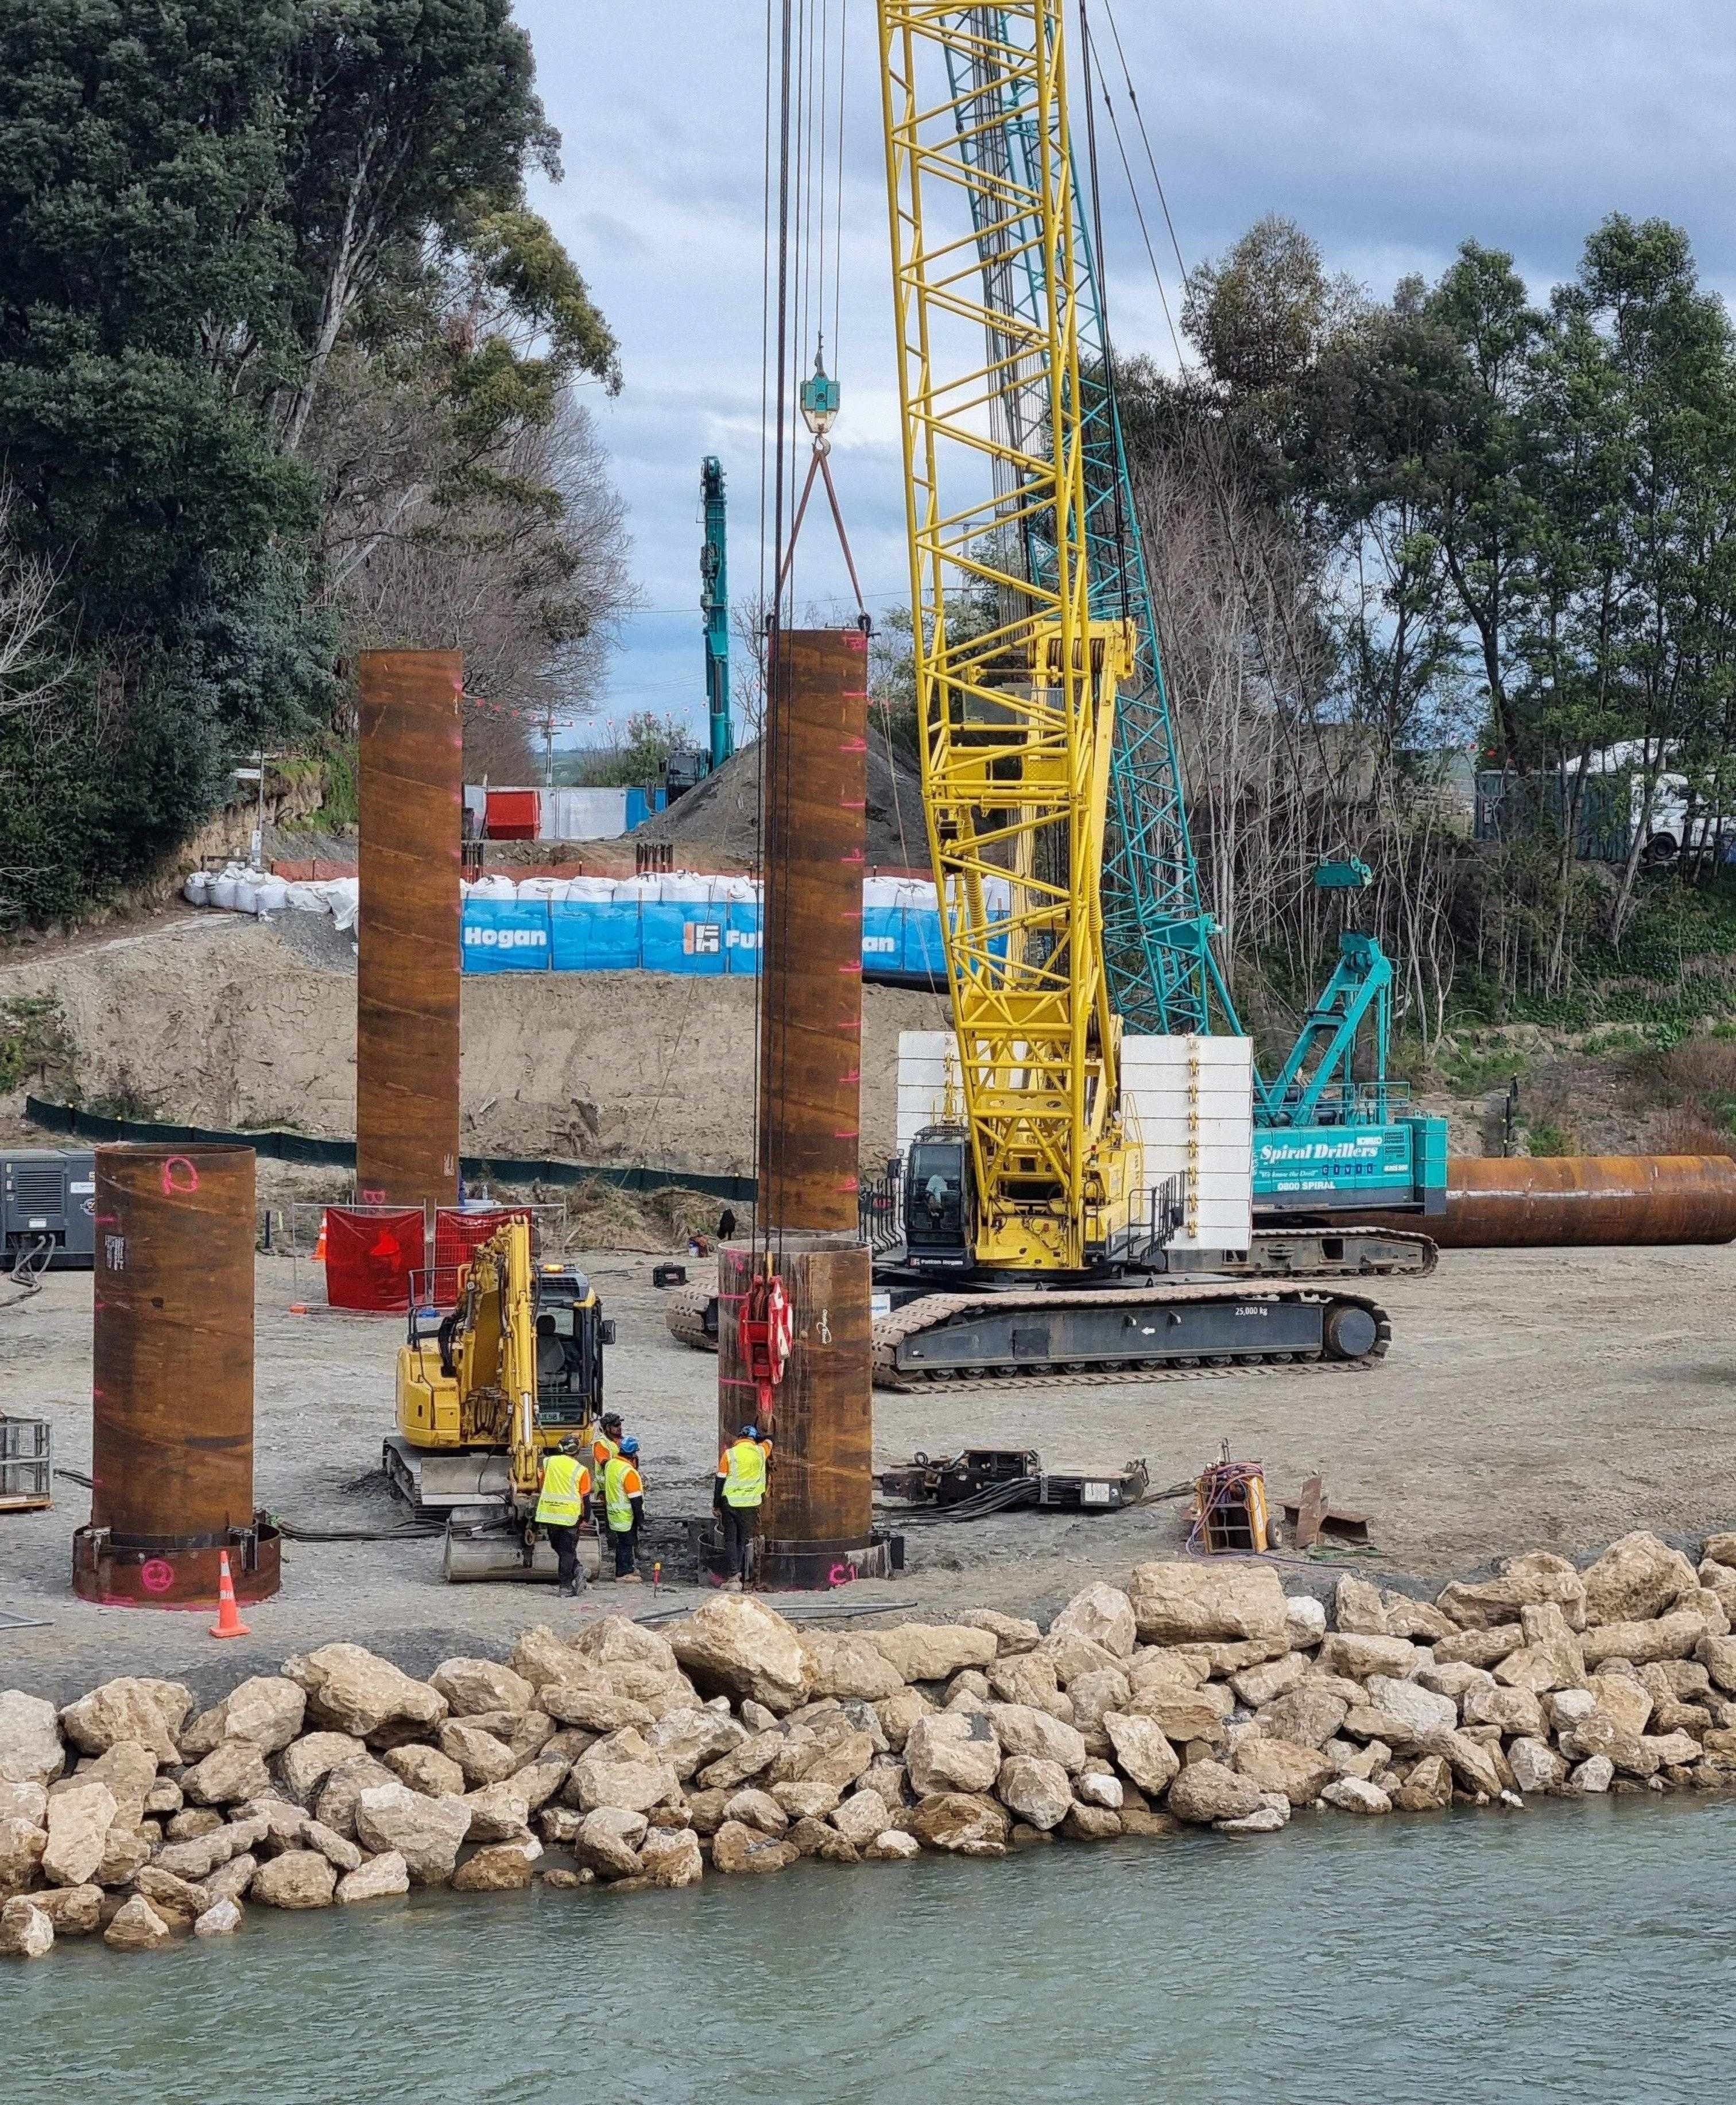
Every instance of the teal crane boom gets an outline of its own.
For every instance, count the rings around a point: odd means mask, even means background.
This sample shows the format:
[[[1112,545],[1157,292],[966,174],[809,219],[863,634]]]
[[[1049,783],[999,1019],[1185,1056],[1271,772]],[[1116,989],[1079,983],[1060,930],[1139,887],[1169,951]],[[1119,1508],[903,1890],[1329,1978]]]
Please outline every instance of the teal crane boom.
[[[726,495],[724,474],[719,458],[707,455],[702,462],[701,495],[705,529],[700,562],[709,744],[709,769],[715,771],[730,758],[734,749],[730,713],[729,651],[729,604],[726,562]]]
[[[1141,529],[1128,470],[1100,275],[1090,234],[1097,222],[1075,162],[1073,225],[1078,250],[1087,555],[1092,615],[1132,619],[1139,639],[1135,675],[1120,689],[1110,769],[1110,823],[1102,884],[1105,963],[1114,1005],[1130,1032],[1244,1035],[1213,945],[1217,925],[1205,905],[1189,826],[1182,766],[1165,677]],[[1408,1114],[1406,1088],[1386,1077],[1393,968],[1372,934],[1346,932],[1333,977],[1310,1009],[1278,1075],[1270,1082],[1254,1073],[1254,1206],[1266,1217],[1350,1213],[1362,1207],[1438,1213],[1445,1208],[1445,1122]],[[1027,319],[1044,311],[1046,245],[1005,201],[1039,192],[1033,175],[1041,141],[1025,87],[984,60],[995,39],[967,34],[971,19],[999,10],[960,8],[965,29],[948,56],[963,152],[992,178],[971,193],[987,306]],[[1046,513],[1011,501],[1005,507],[1023,538],[1026,575],[1044,580],[1055,563]],[[1015,440],[1036,413],[1037,395],[1013,369],[992,407]],[[1327,890],[1365,889],[1371,874],[1355,860],[1321,865],[1314,881]],[[1358,1052],[1372,1056],[1372,1079],[1354,1079]]]

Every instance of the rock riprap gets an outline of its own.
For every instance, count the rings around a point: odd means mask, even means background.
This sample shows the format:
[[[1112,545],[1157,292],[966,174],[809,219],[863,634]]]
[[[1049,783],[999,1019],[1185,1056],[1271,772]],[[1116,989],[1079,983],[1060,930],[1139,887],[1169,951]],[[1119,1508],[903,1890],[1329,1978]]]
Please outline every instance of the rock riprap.
[[[29,1959],[98,1935],[115,1951],[146,1951],[243,1929],[249,1910],[375,1904],[425,1885],[468,1893],[672,1890],[721,1875],[775,1875],[806,1860],[861,1866],[1203,1829],[1254,1841],[1299,1817],[1369,1818],[1555,1796],[1736,1790],[1736,1534],[1712,1537],[1697,1562],[1652,1535],[1633,1533],[1582,1570],[1551,1552],[1533,1552],[1426,1602],[1346,1575],[1330,1604],[1284,1593],[1274,1567],[1243,1561],[1154,1562],[1081,1590],[1048,1626],[993,1611],[871,1630],[799,1629],[761,1598],[721,1593],[663,1630],[605,1616],[568,1638],[542,1625],[524,1632],[507,1661],[457,1656],[422,1681],[357,1644],[330,1644],[245,1680],[203,1710],[181,1683],[122,1676],[60,1709],[27,1690],[0,1690],[0,1955]]]

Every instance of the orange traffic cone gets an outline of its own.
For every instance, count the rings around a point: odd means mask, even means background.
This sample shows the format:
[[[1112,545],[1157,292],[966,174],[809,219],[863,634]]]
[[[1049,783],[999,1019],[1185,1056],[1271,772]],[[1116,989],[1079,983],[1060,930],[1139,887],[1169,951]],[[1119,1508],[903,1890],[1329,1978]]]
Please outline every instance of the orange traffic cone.
[[[239,1619],[227,1550],[220,1553],[219,1622],[208,1631],[214,1638],[232,1638],[250,1634],[250,1629]]]
[[[319,1227],[315,1245],[310,1261],[315,1264],[324,1264],[327,1258],[327,1227],[325,1213],[322,1212]]]

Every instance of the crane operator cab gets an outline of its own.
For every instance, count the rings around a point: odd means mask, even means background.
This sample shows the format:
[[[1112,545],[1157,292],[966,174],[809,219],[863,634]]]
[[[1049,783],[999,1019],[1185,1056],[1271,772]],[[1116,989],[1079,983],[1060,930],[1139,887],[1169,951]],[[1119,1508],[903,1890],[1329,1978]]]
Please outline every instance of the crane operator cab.
[[[966,1269],[972,1262],[968,1142],[962,1126],[926,1127],[917,1134],[907,1158],[904,1198],[904,1219],[908,1261],[914,1266]]]

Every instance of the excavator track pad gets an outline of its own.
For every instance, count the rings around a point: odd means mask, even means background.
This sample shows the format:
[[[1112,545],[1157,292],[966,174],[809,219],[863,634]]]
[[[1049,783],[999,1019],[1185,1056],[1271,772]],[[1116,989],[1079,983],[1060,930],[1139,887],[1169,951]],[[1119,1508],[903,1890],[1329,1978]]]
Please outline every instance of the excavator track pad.
[[[1390,1342],[1387,1312],[1363,1294],[1319,1288],[1161,1281],[1132,1288],[926,1294],[908,1303],[873,1326],[873,1379],[877,1387],[895,1391],[980,1392],[1016,1382],[1022,1387],[1105,1386],[1133,1382],[1207,1378],[1238,1370],[1366,1370],[1379,1364]]]
[[[691,1285],[670,1292],[665,1304],[666,1325],[673,1339],[693,1349],[716,1352],[718,1349],[716,1327],[717,1290],[715,1285]]]

